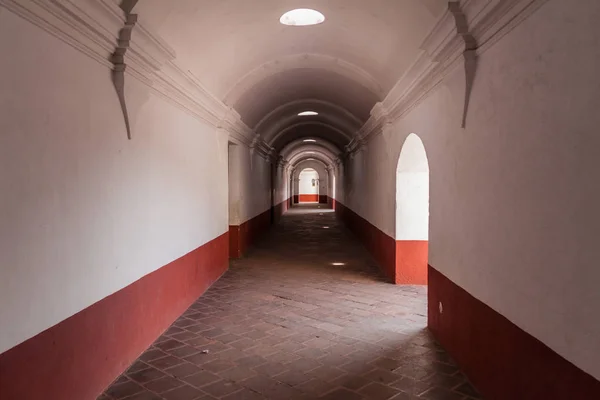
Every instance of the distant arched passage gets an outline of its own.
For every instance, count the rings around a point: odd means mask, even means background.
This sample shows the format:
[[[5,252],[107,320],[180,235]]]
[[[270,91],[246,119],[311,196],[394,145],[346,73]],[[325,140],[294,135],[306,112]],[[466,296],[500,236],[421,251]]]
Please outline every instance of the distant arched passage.
[[[425,148],[420,138],[412,132],[404,142],[398,161],[396,178],[396,264],[395,283],[410,284],[427,284],[429,205],[429,168]]]

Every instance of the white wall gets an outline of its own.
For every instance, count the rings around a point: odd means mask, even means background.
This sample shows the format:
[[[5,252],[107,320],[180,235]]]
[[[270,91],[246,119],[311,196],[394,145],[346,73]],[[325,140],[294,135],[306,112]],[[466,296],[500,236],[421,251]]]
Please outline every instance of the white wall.
[[[319,194],[319,183],[318,185],[319,174],[315,170],[306,168],[299,175],[299,194]],[[312,183],[314,179],[314,184]]]
[[[278,165],[276,170],[275,179],[275,205],[285,201],[292,196],[291,190],[293,190],[290,184],[291,174],[291,168],[287,165]]]
[[[397,161],[404,141],[410,132],[416,132],[424,142],[430,166],[430,217],[429,248],[430,264],[473,295],[546,344],[579,367],[600,379],[600,321],[597,317],[600,308],[598,227],[600,223],[600,188],[598,152],[600,148],[600,81],[597,74],[600,69],[600,2],[589,0],[579,2],[577,7],[566,1],[550,0],[481,56],[465,130],[460,128],[464,90],[464,73],[460,66],[426,99],[387,131],[377,136],[344,167],[346,204],[393,238],[395,225],[395,185]]]
[[[404,143],[399,158],[396,176],[396,227],[395,236],[396,240],[428,240],[429,210],[429,171],[426,153],[422,142],[416,134],[410,133]]]
[[[266,159],[243,144],[231,144],[229,154],[231,158],[229,164],[231,168],[229,171],[230,180],[229,185],[232,192],[229,198],[229,225],[238,225],[270,209],[271,205],[271,199],[270,195],[271,185],[271,164]]]
[[[133,140],[127,140],[121,111],[110,78],[109,70],[38,28],[0,8],[0,47],[4,56],[0,58],[0,313],[0,353],[12,347],[222,234],[227,230],[227,138],[152,94],[147,87],[128,76],[126,91],[132,123]]]

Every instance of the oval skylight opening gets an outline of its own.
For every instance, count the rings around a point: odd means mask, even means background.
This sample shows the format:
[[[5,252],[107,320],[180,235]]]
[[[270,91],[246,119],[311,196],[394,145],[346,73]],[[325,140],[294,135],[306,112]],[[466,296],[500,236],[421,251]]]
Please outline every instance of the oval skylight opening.
[[[298,116],[313,116],[318,115],[318,113],[314,111],[306,111],[298,113]]]
[[[283,14],[280,18],[280,23],[284,25],[293,26],[305,26],[316,25],[321,23],[325,21],[325,16],[318,11],[311,9],[295,9],[287,12]]]
[[[307,139],[303,140],[303,142],[316,142],[316,140],[314,139]]]

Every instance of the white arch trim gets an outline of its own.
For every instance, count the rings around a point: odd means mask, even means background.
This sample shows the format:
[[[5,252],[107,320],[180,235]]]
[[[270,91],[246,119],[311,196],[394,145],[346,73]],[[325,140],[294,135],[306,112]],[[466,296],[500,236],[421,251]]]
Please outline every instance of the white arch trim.
[[[429,170],[426,152],[422,140],[412,132],[406,139],[402,147],[397,166],[396,181],[396,240],[428,240],[429,214]]]

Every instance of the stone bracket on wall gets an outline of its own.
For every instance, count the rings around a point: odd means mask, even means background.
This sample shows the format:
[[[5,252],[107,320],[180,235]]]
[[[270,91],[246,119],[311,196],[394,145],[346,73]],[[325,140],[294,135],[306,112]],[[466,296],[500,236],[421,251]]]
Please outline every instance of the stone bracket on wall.
[[[455,20],[457,34],[461,37],[464,43],[463,60],[464,58],[465,86],[465,93],[461,123],[462,128],[466,128],[466,121],[471,94],[476,73],[478,61],[478,57],[477,52],[478,44],[476,39],[470,31],[468,22],[466,17],[462,10],[460,3],[457,1],[451,1],[448,5],[449,9]]]
[[[125,96],[125,72],[126,68],[125,59],[125,54],[130,46],[132,31],[137,21],[137,14],[130,13],[138,0],[124,0],[120,6],[126,14],[124,26],[120,29],[116,47],[110,61],[113,63],[112,75],[112,79],[119,101],[123,115],[128,139],[132,139],[130,123]]]

